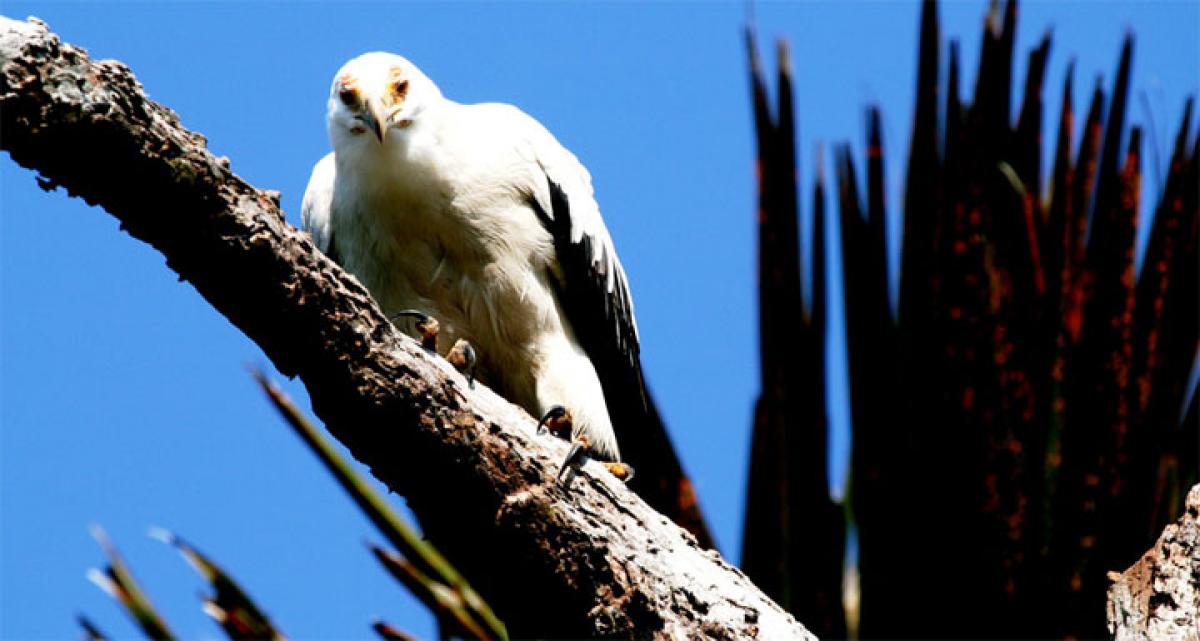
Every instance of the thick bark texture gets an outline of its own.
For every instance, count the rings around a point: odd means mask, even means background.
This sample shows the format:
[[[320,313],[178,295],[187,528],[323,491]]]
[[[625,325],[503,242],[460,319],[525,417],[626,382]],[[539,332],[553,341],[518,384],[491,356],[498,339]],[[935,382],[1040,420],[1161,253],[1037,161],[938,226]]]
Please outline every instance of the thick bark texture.
[[[317,250],[307,235],[286,224],[276,195],[253,188],[230,171],[228,160],[210,155],[203,137],[182,127],[173,111],[148,100],[130,70],[117,61],[92,62],[83,50],[62,43],[40,21],[19,22],[0,18],[0,145],[20,165],[36,170],[45,189],[59,186],[116,216],[130,234],[163,252],[168,265],[264,350],[281,372],[303,378],[317,412],[331,430],[384,484],[407,498],[429,535],[473,581],[506,621],[513,637],[766,638],[811,638],[810,634],[715,552],[701,549],[695,539],[652,509],[598,465],[590,462],[569,493],[554,482],[554,474],[568,447],[552,437],[535,437],[533,419],[480,385],[471,389],[457,372],[394,329],[360,284]]]
[[[1123,573],[1110,573],[1111,584],[1108,593],[1108,624],[1110,633],[1119,641],[1131,641],[1147,639],[1179,641],[1200,641],[1200,484],[1192,487],[1187,497],[1185,514],[1176,522],[1167,526],[1153,548]]]

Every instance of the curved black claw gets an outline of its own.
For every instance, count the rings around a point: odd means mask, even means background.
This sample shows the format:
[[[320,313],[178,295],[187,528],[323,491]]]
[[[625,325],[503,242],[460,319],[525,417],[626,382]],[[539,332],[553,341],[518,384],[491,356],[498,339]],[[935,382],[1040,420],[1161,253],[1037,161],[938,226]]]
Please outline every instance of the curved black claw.
[[[556,405],[549,409],[541,419],[538,425],[537,432],[539,435],[545,429],[549,430],[554,435],[565,440],[570,440],[571,434],[573,427],[573,421],[571,413],[564,406]]]
[[[590,459],[590,442],[586,436],[580,436],[573,444],[558,473],[558,480],[561,487],[569,489],[572,482],[581,469]]]
[[[436,318],[418,310],[409,309],[401,311],[388,319],[393,322],[402,317],[412,317],[417,319],[415,327],[420,335],[422,345],[425,349],[437,352],[437,339],[439,331],[439,324]]]
[[[447,353],[446,358],[454,367],[467,376],[469,386],[473,389],[477,362],[477,358],[476,353],[472,345],[467,341],[463,339],[459,339],[455,343],[451,350]]]

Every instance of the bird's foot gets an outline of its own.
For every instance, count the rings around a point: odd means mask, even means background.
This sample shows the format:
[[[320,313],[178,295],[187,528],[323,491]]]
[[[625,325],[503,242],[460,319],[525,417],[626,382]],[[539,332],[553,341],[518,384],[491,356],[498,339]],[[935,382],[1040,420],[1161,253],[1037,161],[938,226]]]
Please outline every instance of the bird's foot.
[[[571,448],[558,473],[558,481],[561,487],[568,489],[576,476],[590,459],[590,442],[586,436],[582,435],[574,441]]]
[[[458,339],[446,356],[447,361],[451,363],[455,368],[468,377],[468,385],[473,389],[477,363],[477,359],[475,350],[469,342],[463,339]]]
[[[392,316],[389,320],[393,322],[402,317],[411,317],[416,319],[415,327],[420,337],[422,346],[427,350],[437,353],[437,341],[439,330],[439,324],[436,318],[419,310],[409,310],[404,310]]]
[[[590,457],[590,444],[588,438],[582,434],[573,444],[558,473],[558,481],[562,487],[568,488],[582,467]],[[573,429],[573,422],[571,412],[561,405],[555,405],[546,412],[539,422],[537,429],[538,435],[547,430],[555,436],[564,440],[571,441]]]
[[[436,354],[437,350],[440,325],[437,319],[433,316],[417,310],[410,309],[399,312],[389,319],[393,322],[404,317],[416,318],[415,327],[420,338],[422,347],[428,351]],[[469,386],[473,389],[477,364],[477,358],[476,351],[470,343],[463,339],[458,339],[444,358],[459,371],[467,376]]]
[[[583,467],[591,458],[590,443],[586,435],[580,435],[572,444],[567,456],[559,470],[558,479],[560,486],[569,490],[572,482],[581,471]],[[619,462],[603,462],[604,466],[617,479],[627,483],[634,478],[635,470],[631,465]]]
[[[564,440],[570,440],[573,428],[572,417],[571,413],[564,407],[560,405],[555,405],[549,409],[541,419],[538,425],[537,432],[539,435],[543,430],[547,430],[556,436]]]
[[[630,482],[635,477],[635,469],[631,465],[620,462],[604,462],[605,466],[614,477],[626,483]]]
[[[590,441],[586,435],[582,434],[572,441],[572,446],[559,470],[558,481],[562,487],[569,488],[573,480],[591,457]],[[539,434],[546,430],[564,440],[571,440],[573,429],[572,416],[569,410],[559,404],[550,408],[539,422],[537,430]],[[627,483],[634,477],[635,471],[632,465],[620,462],[604,461],[604,465],[615,478]]]

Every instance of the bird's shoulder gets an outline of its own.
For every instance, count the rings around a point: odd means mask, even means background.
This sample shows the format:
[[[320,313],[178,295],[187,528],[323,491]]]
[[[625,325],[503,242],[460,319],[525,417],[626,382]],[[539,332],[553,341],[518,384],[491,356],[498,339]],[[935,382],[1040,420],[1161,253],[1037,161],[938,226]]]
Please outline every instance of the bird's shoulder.
[[[523,138],[531,140],[542,141],[547,137],[554,139],[551,133],[535,118],[514,105],[496,102],[486,102],[471,104],[453,103],[458,116],[470,121],[477,127],[491,129],[501,136],[515,140]]]
[[[569,150],[539,121],[513,105],[501,103],[485,103],[462,105],[454,103],[460,111],[456,119],[473,123],[467,127],[476,143],[483,138],[517,154],[524,168],[509,175],[521,179],[520,189],[554,240],[561,275],[574,282],[574,291],[591,290],[590,302],[600,306],[618,328],[622,350],[629,349],[636,355],[637,328],[625,273],[595,197],[590,173],[573,153]]]
[[[492,146],[536,167],[572,194],[574,200],[593,199],[594,195],[590,173],[574,154],[569,150],[538,120],[514,105],[494,102],[455,106],[458,111],[456,120],[471,124],[461,130],[463,144],[477,147],[482,144]],[[548,193],[538,193],[539,199],[548,204]],[[540,175],[535,180],[542,183]]]

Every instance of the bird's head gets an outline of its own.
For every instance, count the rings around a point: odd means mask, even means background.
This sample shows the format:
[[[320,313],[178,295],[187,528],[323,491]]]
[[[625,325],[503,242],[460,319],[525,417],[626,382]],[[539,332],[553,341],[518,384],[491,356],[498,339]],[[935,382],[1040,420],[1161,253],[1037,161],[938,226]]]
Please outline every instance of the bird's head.
[[[387,139],[391,130],[408,128],[423,110],[443,99],[440,91],[416,66],[402,56],[381,52],[362,54],[346,63],[335,75],[328,100],[327,120],[331,137],[336,147],[340,141],[366,139],[382,145]]]

